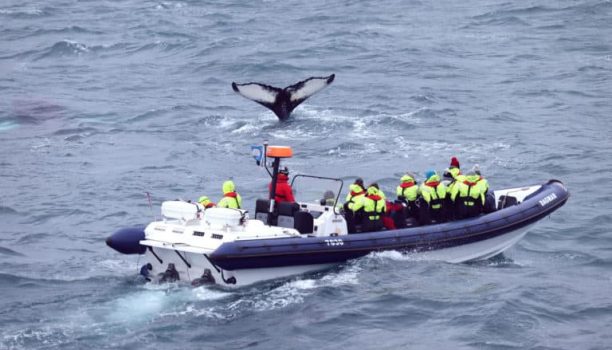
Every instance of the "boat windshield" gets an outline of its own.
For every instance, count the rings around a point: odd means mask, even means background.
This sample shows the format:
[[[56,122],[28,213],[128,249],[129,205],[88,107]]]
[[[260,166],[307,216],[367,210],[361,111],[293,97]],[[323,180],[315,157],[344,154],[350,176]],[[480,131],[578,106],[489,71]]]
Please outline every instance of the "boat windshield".
[[[338,178],[333,178],[301,174],[299,174],[294,176],[291,182],[291,186],[295,197],[301,202],[307,202],[330,206],[333,206],[336,213],[336,209],[341,191],[343,187],[343,180]]]

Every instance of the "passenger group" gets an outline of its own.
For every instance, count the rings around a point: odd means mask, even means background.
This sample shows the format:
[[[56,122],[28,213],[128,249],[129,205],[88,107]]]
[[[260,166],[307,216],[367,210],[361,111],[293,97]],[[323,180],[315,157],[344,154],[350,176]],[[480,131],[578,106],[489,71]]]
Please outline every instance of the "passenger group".
[[[400,182],[396,189],[397,200],[392,202],[385,199],[384,195],[376,183],[371,184],[366,188],[361,177],[350,185],[344,208],[345,216],[347,220],[349,232],[367,232],[379,230],[383,227],[389,229],[402,228],[408,225],[426,225],[434,222],[439,223],[457,219],[472,217],[495,210],[495,201],[492,195],[488,193],[489,187],[488,182],[481,174],[477,164],[466,175],[461,172],[459,162],[456,157],[452,157],[450,165],[443,174],[444,180],[433,170],[428,170],[425,174],[425,181],[419,186],[413,174],[407,173],[400,178]]]
[[[443,178],[434,170],[427,170],[423,183],[419,184],[413,173],[407,173],[402,176],[396,189],[397,200],[388,200],[376,182],[365,187],[363,179],[358,178],[350,185],[346,200],[341,210],[346,218],[349,233],[378,231],[384,228],[389,229],[403,228],[409,225],[424,225],[477,216],[495,210],[495,199],[489,191],[488,181],[482,176],[478,164],[465,174],[461,172],[459,161],[456,157],[452,157],[449,167],[443,172]],[[291,187],[288,182],[289,172],[286,167],[279,172],[275,193],[275,202],[295,202]],[[242,199],[236,191],[233,181],[229,180],[223,183],[223,198],[216,204],[217,207],[242,209]],[[203,196],[197,201],[205,208],[216,206],[208,197]],[[326,205],[334,205],[334,195],[328,191],[321,202]]]

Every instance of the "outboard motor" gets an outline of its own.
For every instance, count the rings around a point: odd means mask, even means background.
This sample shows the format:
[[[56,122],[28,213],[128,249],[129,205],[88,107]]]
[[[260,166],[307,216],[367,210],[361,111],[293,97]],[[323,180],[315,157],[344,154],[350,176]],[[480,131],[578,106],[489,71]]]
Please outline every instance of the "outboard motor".
[[[201,277],[196,279],[192,281],[192,286],[196,287],[209,284],[215,284],[215,280],[210,269],[205,269]]]
[[[110,247],[119,252],[123,254],[144,254],[146,250],[145,246],[140,245],[140,241],[145,239],[144,227],[135,227],[131,228],[124,228],[117,231],[112,235],[106,239],[106,244]]]
[[[171,283],[180,280],[180,277],[178,272],[175,267],[174,263],[169,263],[167,268],[165,272],[161,273],[159,276],[159,282],[162,283]]]

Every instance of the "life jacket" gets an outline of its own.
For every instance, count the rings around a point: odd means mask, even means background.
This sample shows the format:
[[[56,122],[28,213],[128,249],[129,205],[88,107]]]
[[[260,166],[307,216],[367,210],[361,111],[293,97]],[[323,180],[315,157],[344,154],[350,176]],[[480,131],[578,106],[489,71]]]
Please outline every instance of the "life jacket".
[[[386,208],[386,204],[384,200],[380,195],[376,194],[369,194],[364,197],[363,204],[364,211],[368,219],[372,221],[379,220],[381,216],[381,214],[385,212]]]
[[[484,187],[477,184],[479,179],[478,175],[468,175],[462,182],[458,183],[458,193],[459,197],[463,200],[464,204],[469,207],[473,206],[477,204],[476,200],[481,200],[483,206],[485,201],[484,194]]]
[[[215,203],[210,200],[207,196],[202,196],[198,199],[198,203],[204,207],[206,209],[211,208],[215,206]]]
[[[396,191],[398,199],[402,199],[411,202],[416,201],[418,194],[418,187],[415,180],[409,175],[405,175],[401,178],[401,182],[397,188]]]
[[[450,173],[450,174],[453,179],[456,179],[457,177],[457,176],[461,175],[461,172],[460,168],[456,167],[451,167],[446,170]]]
[[[455,188],[458,186],[456,185],[462,182],[466,179],[465,175],[461,174],[460,170],[459,172],[458,170],[457,175],[454,176],[451,182],[447,185],[446,184],[446,189],[448,194],[451,194],[454,189]],[[451,168],[454,169],[459,169],[457,168]]]
[[[227,208],[240,209],[241,207],[241,198],[239,194],[235,192],[227,192],[219,202],[218,205],[220,207]]]
[[[483,188],[483,192],[486,194],[488,192],[489,186],[488,180],[483,177],[479,175],[479,179],[477,182],[477,184]]]
[[[347,206],[349,210],[355,211],[359,209],[360,206],[356,205],[357,203],[361,202],[362,198],[364,197],[366,193],[365,191],[360,185],[356,184],[351,184],[349,188],[351,190],[347,196],[345,205]]]
[[[438,210],[442,208],[443,201],[446,197],[447,191],[444,184],[440,182],[440,177],[436,174],[430,177],[421,187],[421,195],[423,199],[428,203],[431,209]]]

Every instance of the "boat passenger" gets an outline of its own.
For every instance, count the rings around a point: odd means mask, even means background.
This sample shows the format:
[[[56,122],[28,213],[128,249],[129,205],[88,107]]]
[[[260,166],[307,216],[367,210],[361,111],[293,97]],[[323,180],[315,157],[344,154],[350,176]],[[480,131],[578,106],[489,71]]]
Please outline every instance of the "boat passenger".
[[[206,209],[210,208],[215,207],[215,203],[210,200],[209,197],[205,196],[201,196],[198,200],[198,202],[200,205]]]
[[[490,213],[495,211],[496,209],[495,197],[493,193],[489,193],[489,184],[487,179],[482,176],[480,168],[478,164],[475,164],[472,169],[479,177],[477,184],[483,187],[483,190],[485,198],[485,202],[483,208],[483,213]]]
[[[458,160],[454,155],[452,158],[451,156],[451,161],[449,167],[445,170],[443,175],[445,179],[451,181],[451,182],[455,180],[457,176],[461,174],[460,165],[459,161]]]
[[[335,202],[335,195],[333,191],[332,190],[328,190],[324,192],[323,197],[320,201],[320,204],[326,206],[334,206]]]
[[[457,207],[457,203],[450,199],[450,194],[457,183],[466,180],[460,169],[460,164],[457,158],[453,156],[450,163],[449,167],[445,170],[443,175],[444,179],[443,183],[445,184],[447,191],[447,196],[445,202],[447,210],[447,218],[450,220],[457,218],[456,215],[459,210]]]
[[[446,186],[441,182],[438,174],[433,170],[428,170],[425,175],[426,179],[424,183],[420,185],[421,202],[419,220],[422,225],[430,224],[432,219],[439,223],[447,221],[445,200],[447,193]]]
[[[362,232],[368,232],[377,231],[383,228],[382,217],[386,210],[386,203],[384,198],[380,195],[380,191],[373,184],[368,187],[366,195],[362,198],[361,202],[355,204],[354,208],[360,209],[363,208],[364,216],[362,223]]]
[[[376,188],[380,197],[385,201],[385,210],[381,216],[382,223],[385,229],[396,229],[395,220],[391,215],[396,213],[392,213],[391,210],[395,209],[393,203],[387,201],[386,195],[380,188],[379,184],[375,182],[370,185]]]
[[[400,183],[396,190],[397,195],[397,199],[405,203],[406,207],[406,217],[417,218],[418,214],[418,208],[416,204],[417,199],[419,194],[419,187],[415,178],[413,174],[407,173],[400,178]]]
[[[240,209],[242,206],[242,202],[241,197],[235,190],[235,186],[234,181],[228,180],[223,183],[222,189],[223,191],[223,198],[218,202],[217,206],[223,208],[227,208]]]
[[[484,190],[483,186],[479,186],[477,183],[479,177],[475,172],[471,171],[465,175],[464,181],[457,182],[450,192],[451,200],[456,204],[457,212],[455,213],[459,219],[468,217],[472,217],[480,215],[485,202]]]
[[[399,200],[395,200],[394,202],[387,201],[387,205],[386,210],[385,217],[383,218],[385,227],[388,229],[398,229],[407,227],[406,212],[405,202]]]
[[[488,181],[482,176],[480,168],[478,164],[476,164],[472,167],[471,171],[478,175],[478,181],[477,181],[480,186],[483,186],[485,195],[488,191],[489,187]]]
[[[381,190],[379,184],[375,182],[370,185],[370,186],[374,186],[378,191],[378,195],[382,197],[382,198],[386,200],[386,194]]]
[[[356,225],[361,223],[363,216],[363,211],[360,205],[359,209],[355,209],[356,204],[361,202],[366,193],[364,189],[363,178],[357,178],[354,183],[349,186],[349,192],[346,197],[346,200],[344,206],[344,215],[347,222],[347,229],[349,233],[356,233]]]
[[[293,203],[295,201],[291,186],[288,182],[289,176],[289,171],[287,167],[286,167],[278,172],[277,181],[275,192],[275,203],[288,202]],[[272,185],[270,182],[269,187],[269,191]]]
[[[354,203],[358,200],[360,200],[360,196],[366,195],[365,194],[364,184],[362,178],[357,178],[354,182],[354,183],[349,186],[349,190],[350,190],[346,197],[345,205],[349,203]]]

